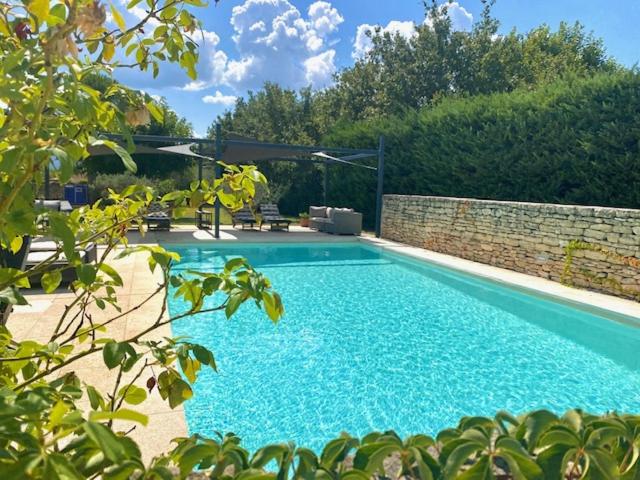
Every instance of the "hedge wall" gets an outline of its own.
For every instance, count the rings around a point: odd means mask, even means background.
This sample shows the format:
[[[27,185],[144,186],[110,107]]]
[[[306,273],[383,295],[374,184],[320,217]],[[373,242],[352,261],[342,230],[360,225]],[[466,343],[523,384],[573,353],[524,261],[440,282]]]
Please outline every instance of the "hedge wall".
[[[327,143],[345,146],[370,147],[377,144],[377,136],[384,133],[386,140],[385,193],[471,197],[504,200],[581,204],[639,208],[640,202],[640,75],[633,71],[610,75],[600,75],[587,79],[568,79],[535,90],[446,100],[438,105],[401,117],[336,127],[327,139]],[[354,207],[364,212],[366,224],[373,224],[375,205],[375,178],[370,171],[339,166],[331,166],[329,197],[332,205]]]

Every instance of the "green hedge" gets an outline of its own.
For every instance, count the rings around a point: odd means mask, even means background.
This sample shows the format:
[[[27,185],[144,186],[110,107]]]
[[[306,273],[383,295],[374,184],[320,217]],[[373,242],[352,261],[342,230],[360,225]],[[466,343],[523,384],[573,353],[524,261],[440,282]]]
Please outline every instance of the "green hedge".
[[[597,205],[640,208],[640,76],[635,71],[613,75],[605,74],[586,79],[571,79],[554,83],[536,90],[445,100],[436,106],[398,118],[389,118],[349,125],[337,125],[327,139],[327,143],[345,146],[370,147],[377,144],[378,135],[384,134],[386,138],[385,193],[472,197],[505,200]],[[375,205],[375,179],[371,172],[334,165],[331,169],[329,196],[332,204],[353,206],[364,212],[367,224],[373,223]]]

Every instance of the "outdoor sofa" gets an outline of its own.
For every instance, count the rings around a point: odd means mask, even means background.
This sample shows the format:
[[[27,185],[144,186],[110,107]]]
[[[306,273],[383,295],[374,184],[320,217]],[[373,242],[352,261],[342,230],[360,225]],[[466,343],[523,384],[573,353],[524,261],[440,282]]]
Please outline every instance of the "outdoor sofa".
[[[323,232],[342,235],[360,235],[362,228],[362,214],[354,211],[348,208],[335,208],[323,206],[311,206],[309,210],[309,224],[310,228]]]

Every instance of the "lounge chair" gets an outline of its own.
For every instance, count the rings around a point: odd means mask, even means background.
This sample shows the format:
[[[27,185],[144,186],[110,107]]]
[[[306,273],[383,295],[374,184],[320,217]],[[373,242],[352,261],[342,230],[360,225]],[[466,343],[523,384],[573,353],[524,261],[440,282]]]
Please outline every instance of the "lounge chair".
[[[255,216],[252,211],[248,206],[246,206],[232,214],[232,226],[235,228],[237,224],[241,225],[242,229],[244,230],[246,225],[250,225],[249,226],[252,230],[257,223],[258,223]]]
[[[282,216],[279,211],[277,204],[260,204],[261,220],[259,226],[260,231],[263,224],[270,224],[270,230],[281,230],[286,229],[288,232],[291,221]]]
[[[171,227],[171,217],[165,210],[166,206],[158,202],[154,202],[149,205],[148,213],[143,216],[144,220],[149,231],[169,231]]]
[[[33,268],[51,257],[52,253],[56,251],[58,247],[57,243],[53,241],[44,239],[34,239],[29,246],[29,251],[26,257],[25,264],[25,269],[29,269]],[[62,277],[62,283],[71,283],[77,279],[76,269],[71,267],[64,253],[61,253],[57,260],[50,264],[46,270],[50,270],[61,269]],[[93,263],[97,261],[97,244],[90,242],[83,249],[79,250],[80,257],[83,263]],[[32,286],[40,284],[42,275],[40,274],[29,277],[30,282]]]

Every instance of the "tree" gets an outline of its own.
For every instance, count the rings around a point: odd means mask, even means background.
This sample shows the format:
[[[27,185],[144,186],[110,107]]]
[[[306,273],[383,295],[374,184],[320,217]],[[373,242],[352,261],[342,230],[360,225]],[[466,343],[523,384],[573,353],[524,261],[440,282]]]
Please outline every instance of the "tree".
[[[587,78],[602,73],[614,73],[623,69],[607,56],[601,40],[586,32],[579,22],[572,26],[562,23],[556,32],[544,24],[525,34],[512,31],[505,35],[498,35],[499,23],[491,14],[492,1],[487,1],[480,17],[470,31],[454,31],[447,10],[447,4],[439,5],[433,0],[426,10],[428,21],[416,27],[413,35],[409,37],[379,29],[372,33],[372,48],[364,57],[336,75],[334,86],[315,92],[305,89],[298,92],[267,83],[259,92],[250,92],[247,99],[239,99],[233,111],[225,113],[221,120],[224,129],[262,140],[289,143],[319,144],[339,137],[342,130],[350,131],[354,122],[402,117],[409,118],[417,111],[434,108],[447,98],[472,96],[538,89],[565,77]],[[278,198],[285,212],[296,213],[305,210],[309,204],[320,201],[322,193],[318,169],[307,166],[265,165],[264,170],[271,180],[273,189],[282,192]],[[338,196],[328,196],[334,201],[346,199],[342,190]],[[362,175],[351,171],[346,177],[353,179]],[[415,183],[416,179],[408,178],[406,182]],[[408,163],[418,161],[409,157]]]
[[[135,94],[143,98],[145,103],[154,105],[160,114],[157,118],[151,115],[149,123],[132,126],[132,133],[137,134],[167,136],[188,137],[193,135],[193,127],[184,117],[180,117],[169,105],[165,98],[155,99],[136,90]],[[134,156],[137,165],[138,175],[166,179],[177,172],[184,172],[192,163],[191,159],[180,156],[164,156],[160,162],[156,155],[143,154]],[[115,153],[111,156],[89,157],[81,163],[80,169],[87,173],[92,183],[98,174],[120,174],[125,172],[125,167]],[[104,95],[110,87],[120,85],[116,80],[105,75],[92,75],[87,77],[85,83]],[[111,100],[123,109],[126,104],[126,98],[122,99],[116,97]],[[156,143],[145,144],[151,147],[167,146],[172,143]]]
[[[17,0],[0,4],[0,172],[0,309],[4,312],[13,305],[27,303],[21,292],[38,275],[46,292],[54,292],[60,284],[64,267],[55,267],[56,260],[64,257],[77,277],[70,286],[75,296],[50,333],[50,342],[18,341],[5,326],[0,325],[0,478],[168,478],[170,461],[190,471],[192,455],[179,449],[192,447],[193,439],[182,441],[171,460],[169,456],[154,459],[149,466],[142,462],[139,449],[126,433],[112,430],[114,419],[146,424],[146,416],[130,408],[146,399],[146,390],[135,385],[135,379],[148,377],[147,388],[156,388],[173,409],[191,395],[191,386],[202,368],[216,368],[211,351],[183,339],[146,340],[146,334],[178,318],[204,312],[204,298],[220,291],[222,303],[206,311],[224,312],[229,318],[244,301],[251,299],[264,308],[275,322],[284,309],[270,282],[240,258],[227,263],[223,271],[185,276],[170,270],[178,255],[159,246],[129,247],[126,236],[128,228],[142,228],[141,218],[153,200],[175,208],[217,199],[229,208],[237,208],[252,198],[257,186],[266,180],[254,167],[229,167],[221,180],[192,184],[190,190],[174,191],[157,200],[150,189],[136,184],[110,194],[108,202],[82,207],[67,215],[39,210],[33,200],[48,165],[65,181],[93,144],[111,147],[130,172],[137,168],[126,148],[99,135],[105,131],[123,134],[129,141],[132,129],[148,123],[151,115],[162,125],[165,121],[161,108],[139,93],[113,82],[102,91],[91,86],[91,80],[123,67],[129,58],[128,68],[151,69],[156,75],[162,61],[177,62],[194,78],[198,49],[190,36],[200,25],[189,9],[203,5],[197,0],[148,1],[144,19],[127,27],[120,10],[112,3],[110,10],[113,25],[107,24],[107,9],[97,1]],[[146,254],[150,270],[162,271],[162,283],[153,294],[167,297],[169,286],[190,305],[186,313],[170,317],[162,307],[147,327],[122,339],[114,340],[110,325],[131,310],[120,305],[117,292],[124,282],[111,263],[117,248],[122,256]],[[69,367],[91,355],[102,355],[105,368],[119,372],[113,392],[102,392],[92,386],[93,378],[79,378]],[[12,257],[21,255],[38,228],[59,246],[37,266],[24,270]],[[93,244],[101,246],[96,263],[83,263],[80,252]],[[92,308],[106,311],[105,319],[94,323],[89,313]],[[87,397],[91,406],[85,409],[78,401]]]
[[[238,99],[233,112],[227,112],[208,128],[208,138],[215,137],[215,123],[220,122],[224,132],[229,132],[266,142],[297,144],[317,144],[327,129],[318,122],[313,93],[307,87],[298,92],[267,82],[259,92],[249,92],[247,99]],[[316,166],[308,163],[280,162],[266,162],[260,164],[260,169],[270,180],[270,201],[279,202],[284,213],[295,214],[304,211],[312,203],[322,196],[320,172]]]
[[[578,23],[572,26],[562,23],[557,32],[552,32],[548,26],[542,25],[523,35],[514,30],[503,36],[498,34],[499,22],[490,15],[493,2],[486,2],[481,16],[470,32],[454,30],[447,14],[447,4],[439,5],[434,0],[427,10],[428,21],[416,27],[414,35],[408,38],[397,33],[383,32],[379,29],[372,34],[372,48],[363,58],[337,75],[335,86],[319,96],[341,120],[354,121],[385,115],[401,114],[408,109],[418,109],[436,102],[442,97],[484,94],[512,91],[517,88],[533,88],[563,77],[569,74],[587,76],[600,72],[613,72],[620,68],[605,52],[602,41],[585,32],[584,27]]]

